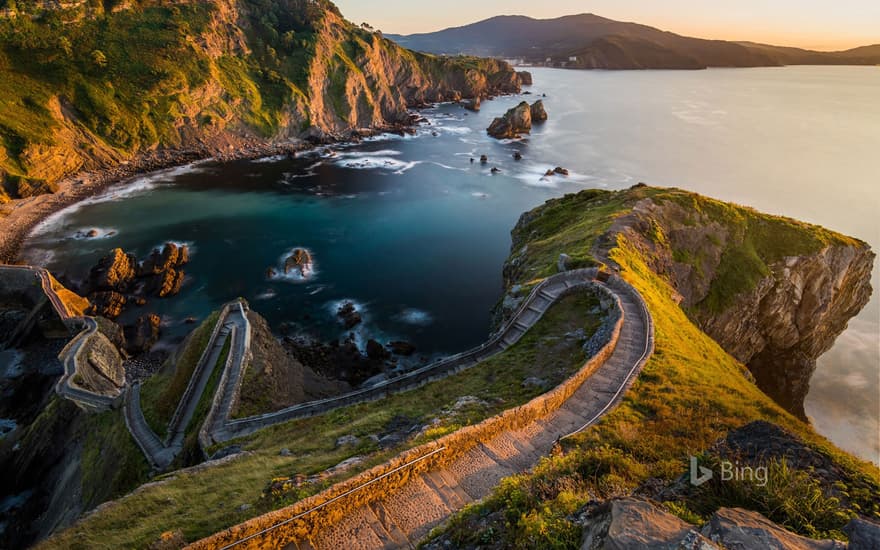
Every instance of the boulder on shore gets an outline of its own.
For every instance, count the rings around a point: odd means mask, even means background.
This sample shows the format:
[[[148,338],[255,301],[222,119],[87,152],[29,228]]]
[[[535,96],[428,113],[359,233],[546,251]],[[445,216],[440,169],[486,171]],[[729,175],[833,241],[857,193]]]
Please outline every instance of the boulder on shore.
[[[519,137],[520,134],[530,132],[532,124],[531,109],[528,103],[524,101],[515,107],[509,110],[503,117],[495,118],[487,130],[487,133],[491,136],[498,139],[507,139]]]

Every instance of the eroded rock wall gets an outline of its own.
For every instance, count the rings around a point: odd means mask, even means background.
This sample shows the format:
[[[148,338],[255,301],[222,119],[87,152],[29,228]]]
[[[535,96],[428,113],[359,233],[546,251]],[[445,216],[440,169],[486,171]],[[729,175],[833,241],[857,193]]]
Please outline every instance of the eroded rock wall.
[[[846,329],[848,321],[866,305],[872,293],[870,278],[875,255],[865,243],[851,239],[832,239],[826,243],[817,242],[811,251],[790,254],[768,262],[751,256],[754,228],[761,218],[743,225],[672,202],[645,198],[638,202],[631,212],[617,219],[596,252],[601,257],[619,233],[640,249],[653,270],[665,277],[680,295],[682,306],[692,319],[729,353],[747,365],[762,390],[793,414],[805,419],[803,404],[818,357],[831,348],[838,335]],[[785,235],[771,233],[761,238],[783,240]],[[738,291],[749,277],[754,277],[747,289]],[[819,228],[803,226],[804,235]]]

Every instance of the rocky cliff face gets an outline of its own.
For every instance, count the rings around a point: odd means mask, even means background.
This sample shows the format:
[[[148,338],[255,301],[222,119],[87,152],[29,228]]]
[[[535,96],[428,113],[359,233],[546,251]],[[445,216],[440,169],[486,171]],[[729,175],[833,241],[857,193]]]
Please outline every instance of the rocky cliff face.
[[[551,201],[523,215],[513,232],[513,252],[503,271],[509,292],[496,311],[500,319],[516,306],[522,284],[556,271],[560,263],[572,268],[608,262],[621,237],[639,252],[639,257],[671,285],[682,308],[697,325],[750,370],[760,388],[793,414],[805,419],[803,404],[818,357],[829,349],[852,317],[866,305],[872,293],[870,281],[875,255],[865,243],[816,226],[758,212],[675,189],[660,189],[640,185],[618,193],[590,190]],[[566,261],[560,262],[560,253],[566,255]]]
[[[491,96],[520,90],[520,77],[505,61],[471,58],[442,58],[405,50],[376,32],[348,23],[333,4],[325,0],[223,0],[211,3],[142,1],[105,3],[104,10],[83,2],[18,2],[14,17],[0,18],[0,92],[7,100],[0,104],[0,201],[54,191],[56,182],[78,172],[105,168],[163,150],[200,151],[202,156],[299,137],[318,139],[344,138],[367,129],[393,129],[409,123],[408,108],[429,102]]]
[[[803,404],[818,357],[829,349],[852,317],[866,305],[872,292],[870,277],[875,255],[865,243],[814,227],[705,199],[677,196],[671,200],[658,197],[639,200],[630,213],[617,219],[603,240],[606,248],[620,233],[639,248],[653,269],[665,277],[680,295],[682,305],[691,318],[729,353],[747,365],[761,389],[789,411],[805,419]],[[597,246],[596,255],[604,257],[603,245]]]

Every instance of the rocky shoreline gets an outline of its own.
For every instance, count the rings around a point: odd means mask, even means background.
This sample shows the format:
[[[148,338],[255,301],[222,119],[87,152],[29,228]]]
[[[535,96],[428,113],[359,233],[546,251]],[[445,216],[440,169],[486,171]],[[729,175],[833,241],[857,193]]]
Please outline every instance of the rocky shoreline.
[[[303,139],[293,138],[282,141],[267,141],[256,138],[243,138],[227,134],[221,135],[194,148],[156,150],[147,152],[127,161],[102,169],[79,172],[58,182],[58,190],[54,193],[14,200],[6,204],[0,204],[0,263],[15,264],[23,243],[32,230],[49,216],[67,207],[99,194],[111,186],[124,184],[136,178],[147,176],[160,171],[208,160],[221,161],[250,160],[274,156],[295,154],[314,149],[322,145],[356,143],[363,138],[386,133],[402,134],[412,132],[417,123],[418,117],[413,117],[409,123],[376,128],[350,130],[346,135],[316,134],[307,136]]]

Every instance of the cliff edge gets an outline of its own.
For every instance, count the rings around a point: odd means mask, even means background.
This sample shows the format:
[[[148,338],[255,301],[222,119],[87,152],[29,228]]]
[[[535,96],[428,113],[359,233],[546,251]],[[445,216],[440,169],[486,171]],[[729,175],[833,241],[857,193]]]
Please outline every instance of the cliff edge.
[[[144,168],[173,163],[173,152],[188,160],[299,138],[321,140],[352,137],[375,130],[400,129],[411,122],[407,108],[430,102],[482,97],[520,91],[520,76],[504,61],[466,57],[442,57],[411,52],[384,38],[380,32],[348,22],[328,0],[223,0],[216,2],[161,2],[154,0],[97,3],[81,1],[54,3],[21,0],[0,12],[0,203],[57,190],[57,182],[72,175],[152,159]]]
[[[759,387],[787,410],[805,420],[803,405],[817,358],[829,349],[852,317],[866,305],[872,293],[870,278],[875,255],[866,243],[823,228],[678,190],[638,186],[621,192],[586,191],[549,202],[523,216],[513,231],[514,253],[504,270],[508,286],[528,281],[560,263],[553,251],[564,251],[571,266],[600,262],[614,265],[608,254],[624,238],[651,270],[662,277],[677,294],[676,299],[690,319],[735,358],[748,366]],[[515,303],[515,296],[508,296],[508,303]]]

